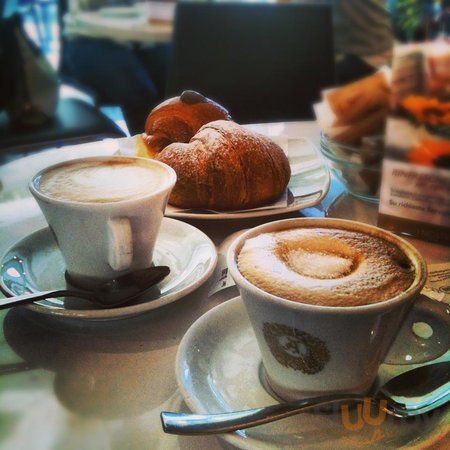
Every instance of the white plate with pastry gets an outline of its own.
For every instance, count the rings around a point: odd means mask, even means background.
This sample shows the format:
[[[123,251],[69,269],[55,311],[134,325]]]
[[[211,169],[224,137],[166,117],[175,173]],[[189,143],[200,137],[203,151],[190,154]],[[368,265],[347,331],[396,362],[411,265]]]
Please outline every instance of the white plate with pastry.
[[[295,211],[318,204],[328,192],[330,181],[328,170],[315,146],[307,138],[283,139],[279,136],[267,136],[232,121],[224,107],[194,91],[185,91],[179,96],[166,100],[151,111],[146,121],[144,134],[120,140],[120,153],[157,159],[171,166],[177,174],[177,183],[172,191],[166,211],[166,216],[187,219],[237,219],[269,216]]]
[[[317,205],[324,198],[328,191],[330,183],[330,178],[328,170],[324,164],[316,148],[307,138],[287,139],[287,149],[288,157],[291,168],[291,175],[288,186],[277,201],[258,208],[228,211],[184,209],[175,207],[169,204],[165,210],[168,217],[212,220],[225,219],[236,219],[271,216],[296,211]]]
[[[207,208],[182,208],[168,204],[166,210],[166,216],[175,218],[211,220],[234,219],[249,218],[270,216],[287,213],[314,206],[321,202],[328,192],[330,184],[330,177],[328,169],[315,145],[309,139],[301,137],[295,139],[289,138],[279,140],[276,136],[270,138],[280,143],[287,154],[291,170],[291,175],[287,187],[276,201],[267,204],[260,207],[226,211]],[[138,145],[139,136],[119,139],[119,152],[125,154],[134,154]]]
[[[148,115],[143,133],[135,137],[128,149],[133,154],[143,157],[154,158],[171,166],[177,174],[177,181],[171,193],[166,215],[171,217],[193,219],[236,219],[275,215],[299,210],[319,203],[328,191],[330,180],[328,171],[314,146],[306,139],[285,139],[285,149],[280,143],[280,136],[269,136],[256,132],[250,127],[235,123],[225,107],[195,91],[184,91],[180,95],[166,100],[155,107]]]

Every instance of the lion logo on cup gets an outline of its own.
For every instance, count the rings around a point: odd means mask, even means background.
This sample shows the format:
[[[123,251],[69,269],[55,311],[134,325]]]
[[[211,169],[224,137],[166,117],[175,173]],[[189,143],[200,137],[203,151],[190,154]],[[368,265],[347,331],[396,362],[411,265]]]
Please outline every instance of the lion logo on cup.
[[[281,324],[264,322],[263,327],[263,332],[266,342],[270,349],[272,354],[279,363],[285,367],[300,371],[306,374],[315,374],[319,372],[323,369],[330,359],[330,353],[325,343],[320,339],[298,329]]]

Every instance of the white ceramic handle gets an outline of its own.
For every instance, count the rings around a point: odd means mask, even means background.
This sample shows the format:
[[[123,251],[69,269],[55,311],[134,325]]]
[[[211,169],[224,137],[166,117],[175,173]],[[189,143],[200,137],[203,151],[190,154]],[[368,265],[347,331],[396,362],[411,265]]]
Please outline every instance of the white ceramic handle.
[[[133,243],[131,223],[128,218],[122,217],[109,219],[107,231],[108,239],[108,262],[112,269],[116,271],[120,271],[128,269],[131,265],[133,257]]]
[[[395,341],[383,362],[390,364],[414,364],[427,362],[436,359],[450,349],[450,305],[436,301],[421,295],[415,301],[412,306],[398,333]],[[414,325],[418,323],[423,323],[428,326],[430,332],[428,336],[419,336],[414,330]]]

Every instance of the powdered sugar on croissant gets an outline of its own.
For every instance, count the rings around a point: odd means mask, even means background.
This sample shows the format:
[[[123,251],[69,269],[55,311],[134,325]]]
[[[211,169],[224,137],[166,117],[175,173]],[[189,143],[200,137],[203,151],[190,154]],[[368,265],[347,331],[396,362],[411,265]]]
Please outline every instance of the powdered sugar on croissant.
[[[286,188],[290,178],[290,165],[284,152],[276,143],[264,136],[253,132],[231,121],[217,120],[203,126],[188,143],[172,143],[158,154],[157,159],[171,166],[177,174],[177,182],[168,201],[173,205],[184,208],[206,208],[220,210],[247,209],[264,205],[276,200]]]

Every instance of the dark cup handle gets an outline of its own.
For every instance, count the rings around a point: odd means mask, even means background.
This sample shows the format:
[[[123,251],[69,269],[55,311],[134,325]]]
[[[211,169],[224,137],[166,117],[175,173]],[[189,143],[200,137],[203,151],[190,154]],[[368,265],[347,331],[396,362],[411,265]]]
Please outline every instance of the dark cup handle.
[[[417,364],[431,361],[437,358],[450,349],[450,305],[420,295],[415,301],[411,307],[398,333],[394,342],[386,356],[384,362],[388,364]]]

